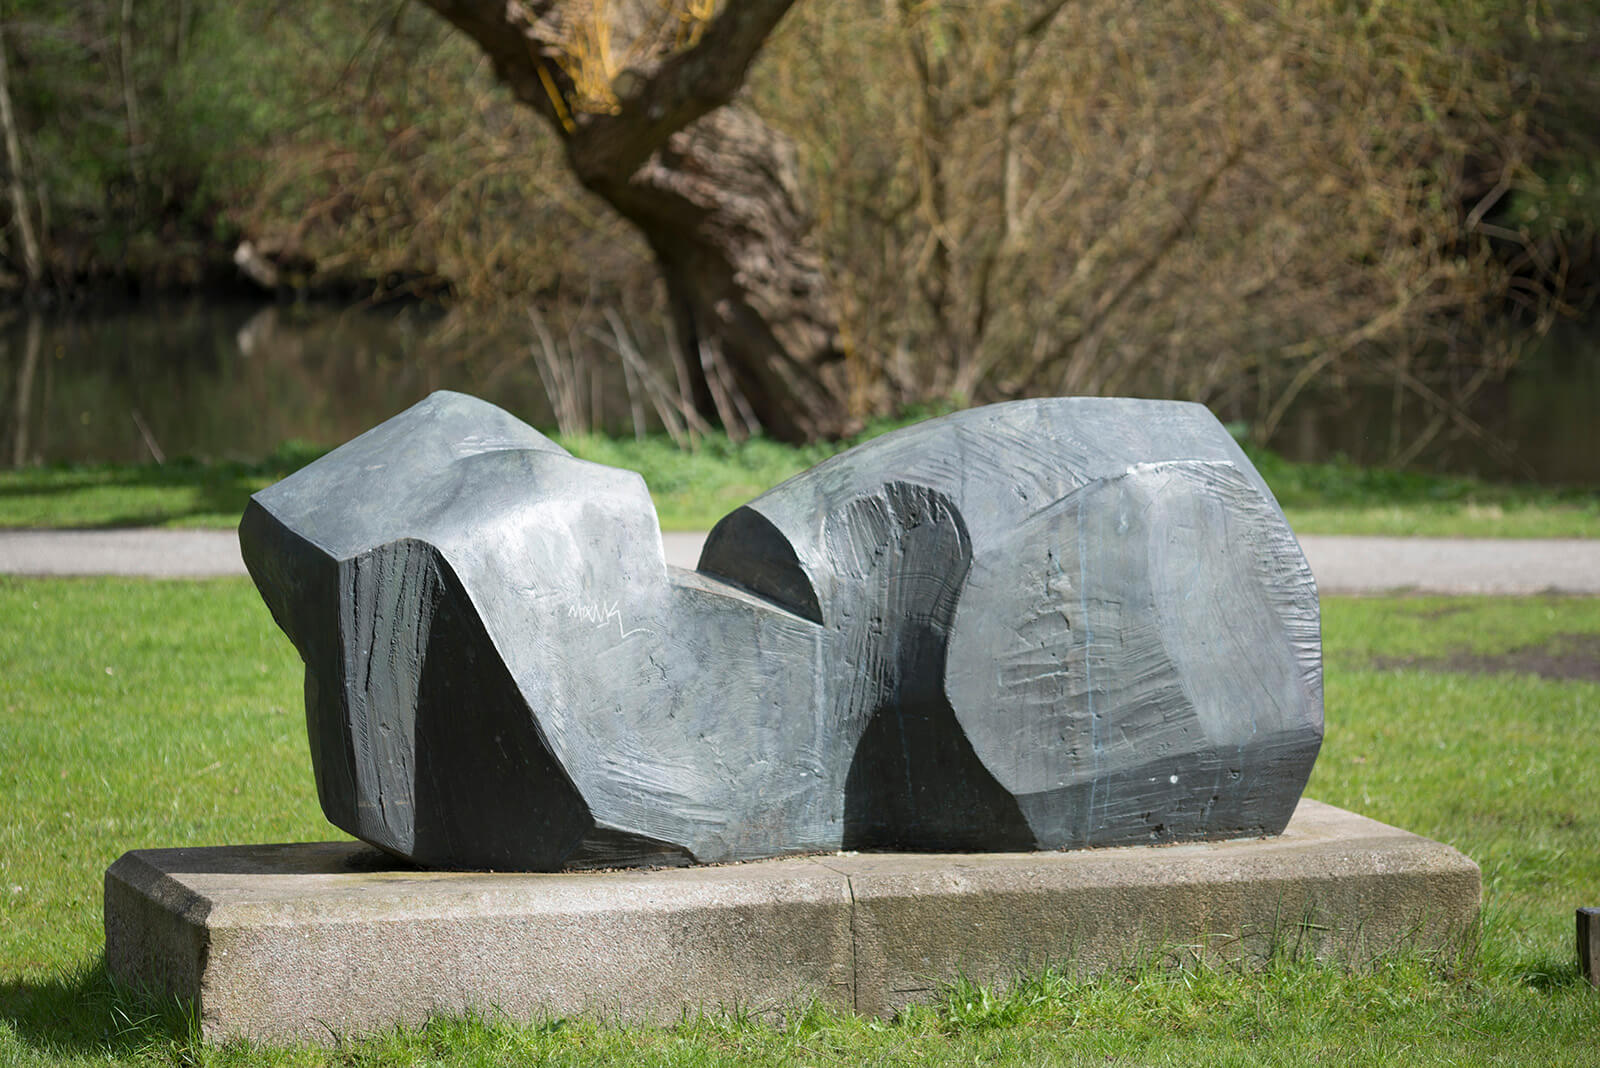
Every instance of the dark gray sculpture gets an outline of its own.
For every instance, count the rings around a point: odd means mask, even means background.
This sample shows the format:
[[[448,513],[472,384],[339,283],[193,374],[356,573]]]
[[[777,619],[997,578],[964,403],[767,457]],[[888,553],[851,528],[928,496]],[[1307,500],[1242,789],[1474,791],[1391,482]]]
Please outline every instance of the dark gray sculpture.
[[[306,661],[306,704],[316,782],[328,819],[357,837],[426,866],[534,870],[644,863],[724,861],[844,848],[1020,851],[1278,833],[1287,822],[1312,767],[1322,734],[1319,602],[1305,559],[1265,484],[1220,424],[1200,405],[1124,399],[1050,399],[979,408],[907,428],[843,453],[732,512],[711,532],[696,572],[666,566],[653,507],[639,475],[578,460],[498,408],[460,394],[438,393],[252,498],[239,530],[246,562],[267,603]]]

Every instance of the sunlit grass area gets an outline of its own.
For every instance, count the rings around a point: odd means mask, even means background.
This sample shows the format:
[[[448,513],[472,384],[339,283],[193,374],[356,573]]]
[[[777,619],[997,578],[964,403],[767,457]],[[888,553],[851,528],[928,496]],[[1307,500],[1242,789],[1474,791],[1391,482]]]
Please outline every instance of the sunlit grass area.
[[[251,494],[290,474],[328,450],[292,443],[257,463],[178,461],[165,464],[34,467],[0,471],[0,528],[63,528],[157,526],[184,527],[235,527]],[[650,488],[664,530],[704,530],[733,508],[847,446],[838,443],[796,448],[759,438],[736,444],[721,434],[703,437],[695,451],[680,450],[669,438],[614,439],[593,435],[559,440],[579,458],[642,472]]]
[[[1250,451],[1298,533],[1518,537],[1600,537],[1600,491],[1497,484],[1474,479],[1366,469],[1342,462],[1294,463],[1266,451]],[[292,442],[258,463],[176,461],[161,465],[109,465],[25,468],[0,472],[0,528],[164,526],[235,527],[250,494],[288,475],[327,450]],[[639,471],[649,484],[663,530],[705,530],[737,506],[844,448],[915,419],[879,422],[851,441],[794,448],[760,437],[735,444],[721,434],[704,437],[695,451],[682,450],[665,437],[627,438],[583,437],[562,439],[562,444],[580,458]]]
[[[181,1009],[113,988],[104,973],[100,906],[103,869],[128,848],[336,838],[314,801],[301,706],[300,664],[247,581],[0,580],[0,876],[0,1064],[502,1064],[998,1064],[1599,1063],[1600,996],[1578,978],[1573,942],[1574,908],[1600,903],[1600,683],[1592,681],[1598,652],[1550,667],[1529,651],[1555,647],[1595,650],[1600,642],[1600,599],[1334,599],[1326,603],[1327,739],[1307,794],[1455,845],[1483,865],[1486,918],[1477,952],[1432,960],[1399,952],[1356,968],[1283,957],[1257,971],[1133,968],[1090,980],[1046,972],[1003,994],[958,983],[935,1004],[884,1023],[818,1009],[780,1023],[737,1017],[692,1018],[672,1029],[627,1028],[581,1020],[448,1020],[327,1050],[287,1051],[201,1045]]]

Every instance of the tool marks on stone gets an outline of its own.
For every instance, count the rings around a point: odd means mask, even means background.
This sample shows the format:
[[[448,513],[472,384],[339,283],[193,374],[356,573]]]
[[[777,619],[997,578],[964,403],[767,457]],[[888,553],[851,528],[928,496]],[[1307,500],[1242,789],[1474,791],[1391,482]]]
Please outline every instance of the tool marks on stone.
[[[1320,639],[1315,587],[1296,542],[1260,477],[1211,415],[1196,405],[1101,399],[1039,400],[972,410],[892,433],[839,455],[731,513],[709,535],[698,572],[666,567],[650,498],[637,475],[579,461],[494,407],[457,394],[437,394],[254,498],[239,531],[250,573],[307,664],[307,712],[320,799],[331,820],[372,844],[426,865],[531,869],[734,860],[829,849],[1018,850],[1275,833],[1289,819],[1321,739]]]

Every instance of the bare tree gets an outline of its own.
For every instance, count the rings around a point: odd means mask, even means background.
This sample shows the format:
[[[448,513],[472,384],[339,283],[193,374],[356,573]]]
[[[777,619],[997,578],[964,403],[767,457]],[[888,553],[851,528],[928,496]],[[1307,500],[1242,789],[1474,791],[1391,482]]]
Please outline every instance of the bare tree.
[[[791,441],[836,436],[850,429],[835,301],[799,191],[795,151],[787,139],[734,99],[755,56],[794,0],[688,0],[426,0],[429,5],[480,45],[515,98],[544,117],[563,141],[571,168],[584,186],[608,202],[644,234],[665,279],[677,336],[690,371],[697,407],[735,433],[757,422],[775,437]]]
[[[885,373],[861,406],[876,409],[946,397],[981,402],[1052,393],[1151,394],[1205,401],[1267,440],[1293,419],[1297,399],[1379,383],[1427,413],[1428,427],[1411,443],[1395,431],[1396,461],[1406,460],[1434,434],[1483,435],[1464,415],[1477,390],[1506,371],[1559,310],[1561,264],[1508,218],[1509,201],[1537,195],[1537,98],[1504,55],[1500,31],[1458,17],[1447,0],[1390,5],[1378,20],[1340,0],[1282,4],[1264,0],[1071,0],[896,0],[878,5],[797,7],[750,86],[764,113],[803,143],[831,272],[845,298],[843,328],[855,351],[882,354]]]

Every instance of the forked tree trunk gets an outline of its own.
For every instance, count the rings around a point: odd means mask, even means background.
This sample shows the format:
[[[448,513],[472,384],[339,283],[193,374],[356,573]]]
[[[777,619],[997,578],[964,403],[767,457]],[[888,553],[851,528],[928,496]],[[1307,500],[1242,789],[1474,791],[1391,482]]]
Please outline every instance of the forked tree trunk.
[[[426,0],[432,7],[478,42],[519,101],[544,115],[564,140],[577,178],[639,228],[654,252],[666,282],[676,329],[702,414],[722,421],[733,433],[754,420],[773,436],[791,442],[838,436],[850,430],[834,300],[798,189],[793,145],[748,110],[730,103],[762,42],[794,0],[727,0],[688,47],[665,49],[628,73],[611,109],[586,112],[568,60],[579,7],[554,0]]]

